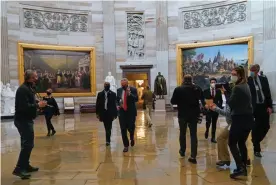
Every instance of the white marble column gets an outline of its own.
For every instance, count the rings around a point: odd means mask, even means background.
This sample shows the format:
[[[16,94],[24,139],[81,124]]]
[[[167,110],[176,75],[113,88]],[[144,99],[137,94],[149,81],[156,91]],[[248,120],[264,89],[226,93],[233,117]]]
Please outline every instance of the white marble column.
[[[116,52],[115,45],[115,26],[114,5],[114,1],[103,1],[103,28],[104,32],[103,36],[104,40],[104,70],[103,78],[105,78],[110,70],[111,74],[116,77],[116,59],[115,50]]]
[[[265,75],[269,78],[270,87],[272,95],[272,99],[274,100],[274,104],[276,104],[276,51],[276,1],[270,0],[272,1],[263,1],[263,8],[264,6],[263,15],[263,34],[264,38],[263,49],[263,61],[261,66],[261,70],[263,70]]]
[[[167,7],[167,1],[157,1],[156,4],[156,49],[157,69],[157,73],[160,72],[165,77],[167,84],[167,97],[169,97],[169,88],[168,63],[168,34]]]
[[[9,64],[8,45],[8,34],[7,15],[7,2],[5,1],[1,1],[1,63],[1,80],[4,84],[9,83],[10,83],[9,72]]]

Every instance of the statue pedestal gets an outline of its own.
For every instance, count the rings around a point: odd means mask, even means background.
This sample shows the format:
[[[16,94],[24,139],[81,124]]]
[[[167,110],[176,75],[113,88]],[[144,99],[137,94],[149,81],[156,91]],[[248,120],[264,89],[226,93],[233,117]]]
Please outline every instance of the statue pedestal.
[[[156,103],[155,106],[155,111],[166,111],[166,108],[165,99],[157,99],[155,103]]]

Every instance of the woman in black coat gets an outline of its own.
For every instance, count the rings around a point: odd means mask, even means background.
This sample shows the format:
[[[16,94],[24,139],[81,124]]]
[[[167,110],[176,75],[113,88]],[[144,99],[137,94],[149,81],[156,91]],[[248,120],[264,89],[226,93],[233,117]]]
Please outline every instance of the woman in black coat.
[[[52,136],[56,133],[56,132],[51,122],[52,117],[55,115],[55,116],[60,115],[59,109],[56,101],[52,95],[52,89],[48,89],[47,92],[46,90],[47,96],[43,97],[43,100],[47,102],[47,106],[44,109],[44,113],[47,126],[47,130],[48,130],[47,136],[53,135]],[[52,134],[51,132],[52,130]]]

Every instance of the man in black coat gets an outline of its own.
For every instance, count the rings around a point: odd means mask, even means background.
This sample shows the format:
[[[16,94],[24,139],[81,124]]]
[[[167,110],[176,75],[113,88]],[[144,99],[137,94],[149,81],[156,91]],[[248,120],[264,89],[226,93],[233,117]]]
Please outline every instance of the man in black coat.
[[[212,99],[214,104],[215,104],[219,107],[222,108],[223,101],[222,98],[222,94],[220,89],[216,89],[216,85],[217,81],[215,78],[211,78],[210,81],[210,88],[204,90],[203,95],[205,100],[208,99]],[[207,139],[209,135],[209,129],[212,122],[212,135],[211,142],[216,143],[216,127],[219,114],[211,110],[208,110],[206,114],[206,127],[205,138]],[[202,101],[204,107],[206,105],[206,101]]]
[[[45,107],[47,103],[44,101],[36,101],[34,87],[37,80],[37,72],[30,70],[26,70],[24,77],[25,80],[23,84],[17,89],[15,99],[15,112],[14,123],[17,128],[20,135],[21,143],[21,149],[20,153],[16,167],[13,172],[13,176],[14,175],[18,176],[23,179],[29,179],[30,175],[29,172],[34,172],[40,169],[36,167],[32,167],[29,163],[30,156],[34,145],[34,130],[33,126],[34,122],[33,120],[37,117],[37,109]]]
[[[124,146],[124,148],[123,152],[128,152],[129,142],[129,141],[127,134],[127,130],[130,134],[131,146],[134,146],[135,143],[134,138],[135,124],[137,113],[136,102],[138,101],[137,88],[128,86],[128,80],[125,78],[121,80],[121,85],[122,87],[117,89],[117,108],[119,112],[119,120],[121,129],[121,133]]]
[[[98,93],[96,103],[96,113],[98,120],[104,123],[104,124],[106,135],[106,146],[109,146],[110,144],[110,140],[112,128],[112,124],[113,120],[117,118],[116,96],[116,93],[111,91],[110,88],[110,84],[109,82],[105,82],[104,85],[104,90]]]
[[[270,128],[270,126],[269,119],[272,112],[272,101],[270,89],[268,80],[266,77],[260,76],[258,74],[258,66],[254,65],[250,67],[250,77],[248,77],[248,84],[250,88],[252,100],[253,112],[255,120],[255,124],[252,130],[252,140],[254,147],[254,155],[257,157],[262,157],[261,152],[260,142],[262,141],[268,132]]]
[[[186,146],[186,133],[187,127],[189,127],[191,140],[191,155],[188,161],[194,164],[198,163],[197,162],[196,160],[197,152],[197,142],[198,144],[197,135],[197,128],[198,118],[200,114],[200,106],[199,101],[201,97],[201,92],[200,88],[195,85],[192,84],[192,78],[189,74],[184,76],[184,82],[182,86],[176,87],[173,93],[171,100],[171,104],[173,105],[177,105],[178,113],[178,119],[180,130],[180,134],[179,138],[180,146],[179,154],[183,157],[185,156]]]

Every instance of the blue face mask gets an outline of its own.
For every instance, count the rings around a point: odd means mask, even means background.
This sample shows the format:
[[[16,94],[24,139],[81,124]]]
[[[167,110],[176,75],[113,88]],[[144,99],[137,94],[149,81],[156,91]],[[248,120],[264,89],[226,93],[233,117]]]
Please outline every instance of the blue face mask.
[[[254,77],[255,76],[255,72],[252,72],[251,70],[250,75],[252,77]]]

